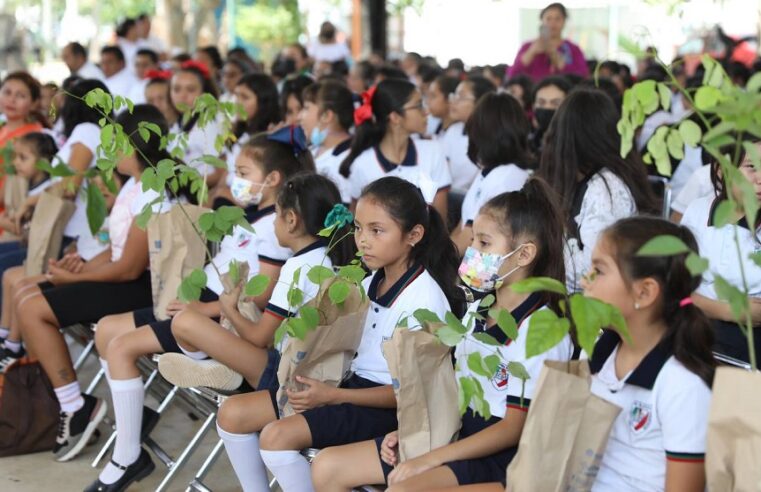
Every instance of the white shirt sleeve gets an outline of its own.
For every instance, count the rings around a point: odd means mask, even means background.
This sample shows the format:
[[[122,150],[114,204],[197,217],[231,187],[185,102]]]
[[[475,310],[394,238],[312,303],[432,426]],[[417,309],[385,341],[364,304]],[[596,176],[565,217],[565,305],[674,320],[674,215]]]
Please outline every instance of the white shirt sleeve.
[[[710,176],[710,165],[706,165],[701,167],[694,171],[680,191],[676,196],[672,204],[672,209],[677,212],[684,213],[692,202],[697,199],[710,194],[714,191]]]
[[[429,142],[433,150],[433,157],[430,170],[431,178],[437,186],[438,191],[451,187],[452,183],[452,178],[446,157],[441,145],[437,142]]]
[[[94,155],[98,145],[100,144],[100,127],[93,123],[81,123],[74,128],[66,143],[69,145],[80,143],[87,147]]]
[[[667,457],[671,457],[684,460],[685,456],[698,460],[702,459],[706,448],[706,438],[711,397],[711,391],[705,383],[696,375],[690,372],[674,360],[680,367],[673,374],[669,381],[663,381],[665,386],[658,392],[657,408],[663,434],[663,444]]]

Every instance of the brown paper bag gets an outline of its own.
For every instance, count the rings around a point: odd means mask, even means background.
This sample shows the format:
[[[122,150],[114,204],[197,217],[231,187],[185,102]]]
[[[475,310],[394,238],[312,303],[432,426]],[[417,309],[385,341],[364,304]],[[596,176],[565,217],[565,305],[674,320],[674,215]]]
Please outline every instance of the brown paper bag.
[[[391,374],[397,402],[397,409],[400,461],[415,458],[432,450],[450,443],[456,436],[460,428],[461,420],[458,405],[458,387],[453,366],[450,348],[442,344],[433,334],[436,328],[427,323],[424,329],[413,331],[402,328],[395,331],[393,337],[383,344],[383,351]]]
[[[147,227],[154,315],[159,320],[169,319],[166,310],[168,304],[177,298],[177,292],[183,278],[187,277],[193,270],[203,267],[206,252],[205,240],[199,236],[194,227],[201,215],[209,209],[191,205],[182,205],[187,215],[176,204],[169,211],[152,216]],[[188,215],[193,223],[188,221]]]
[[[713,386],[713,391],[708,424],[706,463],[707,485],[710,492],[761,492],[761,373],[726,367],[717,368]]]
[[[591,393],[590,388],[591,377],[587,361],[545,361],[527,417],[516,455],[507,469],[507,490],[514,492],[542,491],[547,492],[578,492],[591,490],[605,450],[612,426],[621,408]]]
[[[4,186],[4,205],[6,212],[9,216],[14,214],[23,204],[27,197],[29,187],[29,183],[27,179],[18,175],[7,175]]]
[[[59,195],[46,191],[41,196],[35,208],[30,225],[29,237],[25,267],[26,276],[40,275],[47,270],[48,260],[59,257],[64,230],[75,209],[75,205],[72,201],[64,199]]]
[[[322,283],[319,295],[305,305],[316,308],[320,314],[320,324],[313,330],[308,333],[304,340],[290,338],[282,354],[278,370],[278,379],[280,386],[277,395],[277,399],[281,417],[285,417],[295,413],[289,405],[286,388],[302,389],[295,379],[296,375],[318,380],[326,384],[337,387],[346,375],[361,340],[365,319],[369,305],[369,298],[361,293],[358,287],[353,285],[346,300],[339,306],[333,305],[329,298],[328,289],[337,279],[333,277]]]
[[[237,308],[243,317],[253,322],[257,322],[261,319],[262,313],[256,304],[241,291],[238,301]],[[235,289],[236,284],[231,277],[229,270],[227,273],[221,275],[220,280],[224,288],[224,293],[230,293]],[[249,265],[246,263],[240,263],[238,266],[238,272],[239,282],[245,283],[249,273]],[[226,318],[222,316],[220,324],[227,330],[237,334],[237,331],[232,323]]]

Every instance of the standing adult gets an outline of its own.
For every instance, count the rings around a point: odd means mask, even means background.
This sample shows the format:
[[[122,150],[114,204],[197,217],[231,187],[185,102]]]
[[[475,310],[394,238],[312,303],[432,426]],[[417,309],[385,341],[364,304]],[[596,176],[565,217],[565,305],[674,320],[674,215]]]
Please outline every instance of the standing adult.
[[[83,45],[77,42],[71,42],[62,49],[61,58],[70,70],[71,75],[75,75],[83,79],[93,79],[103,81],[105,78],[102,71],[94,64],[88,61],[88,51]]]
[[[153,50],[158,55],[160,60],[166,60],[167,56],[167,51],[166,44],[159,38],[151,34],[151,18],[148,14],[144,13],[137,17],[136,21],[138,29],[138,46],[141,48]]]
[[[105,76],[105,83],[112,95],[129,98],[133,87],[137,82],[132,70],[127,66],[125,56],[122,50],[119,46],[106,46],[101,49],[101,57],[100,64]]]
[[[308,53],[315,63],[326,62],[332,63],[339,61],[346,61],[351,59],[351,54],[348,47],[345,42],[339,42],[337,38],[337,31],[335,26],[330,22],[326,21],[321,25],[319,33],[316,40],[311,43],[308,49]]]
[[[550,75],[561,74],[574,74],[584,77],[588,76],[589,72],[583,52],[577,45],[561,37],[568,15],[566,8],[560,3],[552,3],[543,9],[540,14],[541,25],[539,37],[522,45],[509,72],[509,78],[521,74],[528,75],[536,82]]]

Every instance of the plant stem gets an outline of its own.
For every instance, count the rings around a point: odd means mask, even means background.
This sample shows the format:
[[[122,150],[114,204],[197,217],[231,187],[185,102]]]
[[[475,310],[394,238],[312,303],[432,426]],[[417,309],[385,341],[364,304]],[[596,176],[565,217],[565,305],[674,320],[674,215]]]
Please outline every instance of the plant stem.
[[[740,246],[740,243],[738,231],[739,226],[735,223],[733,226],[734,240],[736,250],[742,279],[744,293],[746,297],[747,307],[745,311],[746,335],[748,344],[749,360],[752,370],[756,371],[757,367],[754,340],[753,326],[750,309],[749,290],[745,272],[744,263]]]

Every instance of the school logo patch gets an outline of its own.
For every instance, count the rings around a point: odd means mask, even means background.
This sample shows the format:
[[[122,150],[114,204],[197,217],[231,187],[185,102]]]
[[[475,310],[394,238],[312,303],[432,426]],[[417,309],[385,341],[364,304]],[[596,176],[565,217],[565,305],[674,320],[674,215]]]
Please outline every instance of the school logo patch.
[[[492,375],[491,381],[492,385],[498,390],[506,390],[508,385],[509,374],[507,370],[507,365],[501,362],[493,376]]]
[[[645,431],[650,425],[652,418],[652,406],[640,401],[634,401],[629,413],[629,425],[631,430],[635,433],[640,433]]]
[[[250,244],[251,240],[251,236],[247,234],[243,233],[241,233],[238,237],[238,247],[240,248],[244,248]]]

